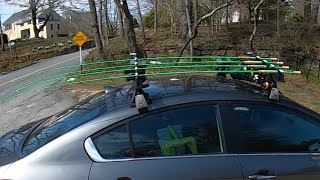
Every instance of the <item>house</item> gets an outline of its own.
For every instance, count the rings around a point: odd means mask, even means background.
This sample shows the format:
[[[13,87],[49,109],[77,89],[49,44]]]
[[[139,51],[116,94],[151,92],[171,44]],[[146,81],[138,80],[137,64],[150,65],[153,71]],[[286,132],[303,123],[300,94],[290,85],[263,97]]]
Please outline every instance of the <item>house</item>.
[[[34,38],[35,36],[32,23],[30,10],[24,10],[14,14],[6,20],[3,24],[5,28],[5,32],[4,33],[8,35],[8,39],[11,40],[17,39],[22,38],[20,39]],[[46,18],[50,15],[49,19],[50,18],[46,25],[43,29],[44,30],[39,33],[39,37],[46,38],[55,38],[65,36],[69,35],[68,34],[68,27],[65,22],[65,21],[59,14],[54,11],[50,13],[47,9],[37,16],[36,23],[37,21],[37,27],[40,27],[44,23]]]

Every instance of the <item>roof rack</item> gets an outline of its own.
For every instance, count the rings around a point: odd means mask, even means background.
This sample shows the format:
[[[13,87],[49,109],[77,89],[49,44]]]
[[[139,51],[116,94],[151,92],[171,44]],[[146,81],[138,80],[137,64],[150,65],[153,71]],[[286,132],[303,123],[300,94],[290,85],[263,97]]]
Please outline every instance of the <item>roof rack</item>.
[[[261,85],[268,96],[271,97],[272,89],[277,87],[277,81],[284,81],[283,76],[287,74],[300,74],[300,71],[290,71],[288,66],[284,66],[284,62],[280,61],[276,58],[253,56],[193,56],[171,57],[139,58],[133,53],[129,59],[101,61],[82,64],[83,69],[70,73],[60,73],[59,71],[80,67],[80,65],[74,65],[48,69],[34,73],[28,76],[18,79],[21,80],[35,76],[40,76],[41,78],[24,85],[11,93],[5,97],[0,99],[1,104],[13,98],[24,94],[58,88],[74,84],[86,83],[110,80],[125,79],[128,81],[134,81],[135,85],[135,91],[131,101],[132,107],[134,105],[140,109],[144,109],[152,102],[148,94],[142,90],[149,86],[146,82],[147,77],[153,77],[173,75],[181,75],[185,74],[189,75],[200,74],[216,74],[225,76],[229,73],[232,78],[242,80],[253,82]],[[47,76],[42,75],[50,72],[55,75]]]

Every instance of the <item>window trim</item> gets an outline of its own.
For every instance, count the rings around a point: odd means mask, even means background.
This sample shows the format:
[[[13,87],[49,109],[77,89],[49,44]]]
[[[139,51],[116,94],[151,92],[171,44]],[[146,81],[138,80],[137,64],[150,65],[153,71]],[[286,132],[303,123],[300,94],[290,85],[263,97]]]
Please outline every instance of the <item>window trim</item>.
[[[124,162],[133,161],[138,162],[136,161],[153,160],[157,160],[172,159],[176,159],[195,158],[202,158],[215,157],[238,156],[238,154],[227,154],[223,153],[211,154],[201,154],[193,155],[173,156],[167,156],[149,157],[137,158],[131,157],[133,158],[114,159],[105,159],[100,155],[95,146],[91,137],[89,137],[85,140],[84,145],[85,150],[91,159],[91,160],[97,163],[117,162]]]
[[[224,155],[228,154],[227,151],[224,132],[224,127],[222,121],[223,121],[221,115],[220,105],[224,101],[207,101],[205,102],[198,102],[182,104],[175,105],[157,109],[147,112],[147,113],[135,115],[133,116],[117,122],[108,126],[92,135],[86,139],[84,145],[88,155],[93,161],[98,162],[114,162],[129,161],[146,160],[167,159],[171,159],[199,157],[211,157],[217,155]],[[130,126],[130,122],[140,119],[144,117],[172,110],[186,108],[190,107],[209,106],[207,105],[217,106],[217,111],[219,114],[220,118],[217,119],[217,123],[219,134],[220,144],[222,152],[218,152],[213,154],[200,154],[194,155],[172,156],[167,156],[145,157],[135,157],[134,154],[135,153],[131,130]],[[115,128],[122,126],[122,125],[126,125],[127,129],[129,144],[132,154],[132,158],[110,159],[105,159],[101,156],[97,150],[95,144],[94,146],[93,140],[99,136],[104,134]],[[90,155],[89,152],[94,150],[98,153],[100,157],[94,155],[94,153]],[[92,146],[90,143],[92,140]]]
[[[308,119],[304,119],[307,121],[311,123],[316,123],[320,124],[320,120],[313,116],[296,108],[287,105],[270,102],[252,101],[246,101],[240,100],[242,101],[226,101],[226,102],[225,106],[221,107],[224,109],[222,111],[226,110],[226,106],[237,105],[245,105],[256,106],[254,105],[266,106],[278,109],[282,111],[286,111],[293,114],[297,114]],[[306,154],[304,155],[320,154],[320,151],[319,153],[313,152],[252,152],[248,151],[245,147],[245,145],[243,145],[238,148],[232,149],[232,153],[236,153],[240,155],[277,155],[281,154],[285,155],[292,154]],[[237,129],[236,127],[237,138],[232,140],[234,142],[227,142],[229,143],[240,142],[240,144],[242,144],[247,143],[243,140],[243,136],[241,134],[241,130],[240,126],[238,122],[235,122]],[[224,128],[229,129],[231,125],[230,121],[229,124]],[[233,115],[233,113],[229,113],[229,117],[235,118]]]

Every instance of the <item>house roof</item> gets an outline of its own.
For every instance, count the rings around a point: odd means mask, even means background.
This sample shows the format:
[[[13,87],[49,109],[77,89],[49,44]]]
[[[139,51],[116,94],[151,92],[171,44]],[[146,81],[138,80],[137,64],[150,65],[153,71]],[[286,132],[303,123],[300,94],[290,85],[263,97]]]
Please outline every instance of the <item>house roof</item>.
[[[20,19],[25,19],[29,17],[30,16],[30,12],[27,8],[27,10],[25,10],[15,13],[6,20],[6,21],[2,24],[7,25],[11,23]]]
[[[20,20],[21,22],[25,22],[31,20],[31,13],[29,9],[28,9],[15,13],[11,16],[2,24],[7,25],[8,25],[12,23],[13,22]],[[39,14],[36,16],[38,17],[47,12],[48,12],[48,9],[47,9],[43,11]],[[50,13],[54,12],[56,11],[53,11]],[[59,14],[58,15],[62,18]]]

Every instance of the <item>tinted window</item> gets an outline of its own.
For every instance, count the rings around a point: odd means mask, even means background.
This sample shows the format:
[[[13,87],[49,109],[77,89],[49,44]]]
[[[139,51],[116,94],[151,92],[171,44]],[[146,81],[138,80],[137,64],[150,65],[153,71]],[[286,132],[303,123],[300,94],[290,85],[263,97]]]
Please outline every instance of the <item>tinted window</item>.
[[[210,105],[206,106],[191,107],[172,110],[152,115],[136,120],[130,123],[134,147],[135,157],[167,156],[193,154],[204,154],[221,152],[221,139],[219,135],[219,130],[218,121],[219,115],[217,106]]]
[[[32,152],[46,144],[51,141],[72,130],[93,119],[103,113],[107,111],[105,100],[103,95],[102,97],[100,92],[93,97],[88,98],[87,100],[83,101],[76,105],[58,114],[53,116],[47,120],[42,123],[38,128],[34,130],[25,143],[25,144],[23,149],[24,153],[28,154]]]
[[[108,159],[131,157],[132,157],[131,149],[130,149],[128,136],[127,129],[125,125],[121,126],[113,129],[104,134],[99,136],[93,140],[98,151],[103,158]]]
[[[261,105],[241,105],[232,107],[237,120],[240,122],[241,130],[249,152],[309,152],[320,151],[320,125],[308,118],[296,113],[279,108],[270,107]]]

